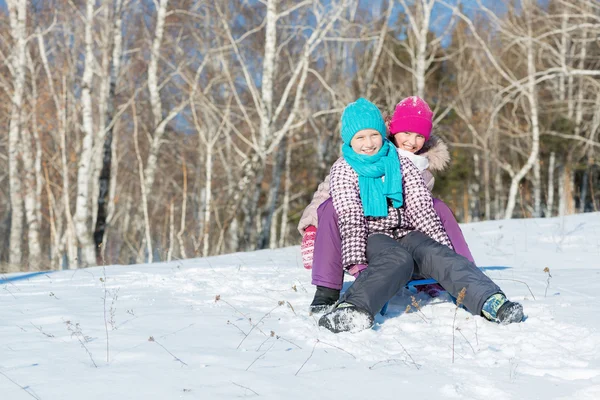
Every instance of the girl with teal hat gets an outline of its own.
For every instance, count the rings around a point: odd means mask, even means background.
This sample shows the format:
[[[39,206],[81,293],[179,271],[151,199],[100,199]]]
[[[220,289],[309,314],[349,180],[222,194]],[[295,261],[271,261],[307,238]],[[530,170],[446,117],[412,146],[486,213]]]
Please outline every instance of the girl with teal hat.
[[[372,326],[375,314],[416,274],[435,279],[453,296],[466,289],[463,303],[467,309],[477,315],[481,315],[487,300],[502,293],[499,287],[484,274],[470,261],[454,252],[450,241],[433,207],[432,198],[417,167],[408,158],[399,154],[386,138],[386,125],[377,107],[366,99],[359,99],[345,108],[341,118],[342,156],[333,165],[330,172],[330,194],[339,219],[339,226],[342,243],[341,258],[345,268],[357,277],[354,283],[342,296],[332,310],[319,319],[319,325],[335,332],[363,330]],[[521,304],[507,302],[502,304],[503,309],[493,310],[500,323],[519,322],[523,316]]]
[[[395,208],[402,206],[402,193],[401,170],[399,160],[395,148],[386,137],[386,128],[385,123],[377,107],[367,100],[361,98],[346,107],[341,117],[342,125],[341,135],[343,140],[342,151],[344,160],[354,169],[358,176],[358,182],[365,216],[380,217],[387,217],[388,209],[387,201],[391,201]]]

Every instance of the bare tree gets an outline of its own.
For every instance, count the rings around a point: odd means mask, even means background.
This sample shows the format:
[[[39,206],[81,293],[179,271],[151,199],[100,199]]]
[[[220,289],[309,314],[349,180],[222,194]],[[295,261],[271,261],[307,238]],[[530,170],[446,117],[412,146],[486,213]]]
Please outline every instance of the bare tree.
[[[123,11],[127,4],[128,0],[114,0],[114,8],[111,3],[103,5],[104,9],[106,28],[104,35],[103,64],[99,106],[100,119],[98,133],[98,143],[96,147],[98,151],[96,167],[99,171],[94,174],[94,178],[98,173],[98,197],[94,233],[94,243],[96,247],[96,256],[99,260],[106,235],[106,227],[112,216],[110,199],[114,197],[114,189],[111,196],[111,182],[113,188],[117,177],[110,172],[114,172],[113,157],[116,141],[112,143],[115,134],[116,116],[115,106],[117,85],[121,68],[121,61],[123,45],[122,25]]]
[[[163,138],[167,126],[179,113],[187,105],[187,101],[182,101],[179,105],[171,109],[165,117],[163,114],[163,104],[161,98],[160,91],[164,84],[159,82],[159,61],[161,57],[161,46],[163,39],[165,28],[165,20],[168,13],[168,6],[169,0],[159,0],[157,4],[155,29],[151,47],[150,58],[147,71],[148,77],[147,81],[150,98],[151,108],[153,120],[153,132],[144,173],[145,179],[144,184],[146,193],[150,192],[154,183],[157,165],[159,151],[163,142]]]
[[[245,215],[242,238],[244,248],[254,248],[252,237],[253,225],[256,220],[258,201],[261,190],[259,183],[264,175],[266,158],[276,150],[284,136],[294,129],[303,125],[306,121],[298,115],[311,57],[316,48],[322,44],[326,36],[333,28],[349,3],[345,0],[340,0],[326,8],[321,4],[314,4],[312,8],[307,7],[313,2],[304,1],[293,5],[284,10],[278,11],[279,0],[268,0],[266,4],[264,51],[262,62],[261,88],[260,93],[250,74],[248,61],[242,55],[230,29],[228,20],[218,6],[221,20],[233,49],[236,59],[239,63],[254,106],[259,117],[258,123],[247,121],[252,133],[252,155],[245,164],[233,203],[236,204],[243,199],[243,210]],[[301,10],[315,19],[315,26],[303,42],[299,51],[289,55],[290,65],[286,69],[289,76],[282,88],[275,92],[274,87],[275,71],[282,70],[283,66],[277,56],[277,25],[283,23],[284,19],[293,13]],[[250,189],[246,197],[241,199],[243,193]],[[258,182],[253,187],[249,186],[252,181]]]
[[[145,242],[147,251],[147,255],[146,259],[148,263],[153,263],[153,251],[151,230],[148,207],[148,195],[146,191],[144,172],[144,167],[139,146],[138,133],[138,116],[134,101],[132,105],[133,122],[134,126],[134,144],[138,167],[142,204],[141,208],[144,216],[145,238]]]
[[[26,30],[27,10],[27,0],[7,0],[13,44],[13,51],[9,65],[13,80],[12,105],[10,117],[8,151],[11,210],[10,250],[9,259],[9,271],[18,271],[22,258],[23,212],[23,201],[19,161],[20,146],[19,142],[21,131],[21,110],[23,102],[26,73],[27,34]]]
[[[29,270],[33,270],[38,271],[42,269],[42,254],[40,238],[41,210],[41,187],[43,179],[41,173],[41,160],[42,154],[39,131],[36,117],[37,109],[37,99],[38,95],[36,82],[37,76],[36,70],[31,57],[27,57],[31,80],[31,98],[30,102],[31,106],[31,118],[30,129],[26,124],[22,124],[21,135],[24,184],[24,194],[25,214],[27,223],[28,241],[28,262]],[[21,120],[25,121],[25,116],[21,116]],[[25,114],[25,109],[22,109],[22,113]]]
[[[55,228],[57,237],[55,247],[60,246],[62,242],[66,248],[67,262],[70,268],[77,268],[77,242],[75,230],[71,212],[71,205],[70,194],[71,188],[69,174],[69,168],[67,142],[68,117],[67,113],[68,103],[66,92],[66,78],[63,76],[57,80],[61,83],[62,89],[60,93],[54,84],[55,78],[52,74],[47,55],[47,51],[43,32],[38,31],[37,35],[38,51],[45,74],[45,80],[48,86],[49,95],[52,99],[55,111],[55,118],[57,129],[52,131],[51,134],[58,145],[60,153],[60,165],[57,169],[61,172],[62,182],[62,202],[56,202],[57,207],[62,203],[62,213],[58,209],[54,214],[58,222]],[[51,260],[58,266],[60,255],[60,249],[56,248],[55,258]],[[66,222],[65,230],[61,229],[63,225],[59,219],[64,215]],[[52,188],[48,186],[48,195],[52,196]]]
[[[81,100],[82,104],[82,128],[84,136],[80,153],[77,176],[77,193],[75,213],[73,219],[81,253],[80,265],[96,265],[96,256],[90,223],[92,202],[90,184],[92,173],[93,150],[95,133],[94,126],[92,101],[93,71],[95,60],[93,49],[93,28],[95,0],[87,0],[85,18],[85,53]]]
[[[399,0],[408,21],[407,30],[407,40],[399,42],[405,47],[410,57],[411,66],[403,66],[413,74],[413,93],[422,98],[426,96],[425,90],[427,74],[431,72],[431,66],[436,56],[446,32],[441,33],[432,39],[431,36],[431,28],[440,24],[438,16],[438,21],[433,20],[434,14],[434,7],[438,0],[419,0],[409,3],[405,0]],[[452,20],[446,26],[446,31],[452,27]]]

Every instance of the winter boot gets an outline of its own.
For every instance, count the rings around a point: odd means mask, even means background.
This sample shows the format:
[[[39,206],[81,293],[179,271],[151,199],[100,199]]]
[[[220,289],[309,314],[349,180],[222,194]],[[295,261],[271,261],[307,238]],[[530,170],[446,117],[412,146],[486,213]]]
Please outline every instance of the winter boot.
[[[325,312],[338,301],[340,294],[340,290],[336,289],[332,289],[327,287],[321,286],[317,286],[314,298],[308,310],[312,313],[321,313]]]
[[[324,315],[319,319],[318,324],[320,326],[326,328],[334,333],[347,332],[355,333],[372,327],[374,323],[374,318],[366,311],[346,302],[342,302],[335,307],[332,311]]]
[[[506,325],[512,323],[518,323],[522,321],[524,315],[523,312],[523,308],[521,304],[507,300],[505,296],[500,292],[489,297],[484,304],[482,309],[482,313],[485,318],[491,321]]]
[[[498,320],[501,324],[505,325],[513,323],[518,323],[522,321],[524,316],[523,310],[523,306],[521,304],[507,300],[498,310],[497,315]]]

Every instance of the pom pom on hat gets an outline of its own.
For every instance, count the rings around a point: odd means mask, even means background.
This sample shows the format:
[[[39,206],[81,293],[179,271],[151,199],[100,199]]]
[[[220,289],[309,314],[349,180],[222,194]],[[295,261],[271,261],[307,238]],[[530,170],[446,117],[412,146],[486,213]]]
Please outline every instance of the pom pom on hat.
[[[385,123],[380,111],[373,103],[363,98],[360,98],[354,102],[347,105],[342,113],[341,122],[341,136],[344,143],[349,145],[352,139],[357,132],[364,129],[373,129],[379,131],[385,139],[387,130]]]
[[[423,135],[427,141],[431,134],[432,127],[433,113],[427,103],[417,96],[412,96],[404,99],[396,105],[392,118],[389,125],[390,133],[393,135],[400,132],[413,132]]]

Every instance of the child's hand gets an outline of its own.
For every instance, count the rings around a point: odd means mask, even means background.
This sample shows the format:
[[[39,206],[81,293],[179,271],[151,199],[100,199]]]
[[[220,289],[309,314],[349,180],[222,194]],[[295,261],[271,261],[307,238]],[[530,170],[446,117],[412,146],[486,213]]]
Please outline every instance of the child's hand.
[[[303,264],[306,269],[312,269],[313,260],[314,246],[316,235],[316,227],[311,225],[307,227],[303,236],[301,247],[301,251]]]

